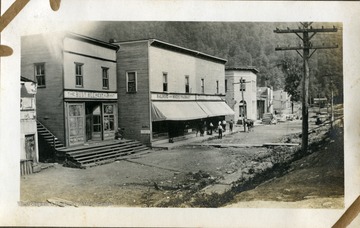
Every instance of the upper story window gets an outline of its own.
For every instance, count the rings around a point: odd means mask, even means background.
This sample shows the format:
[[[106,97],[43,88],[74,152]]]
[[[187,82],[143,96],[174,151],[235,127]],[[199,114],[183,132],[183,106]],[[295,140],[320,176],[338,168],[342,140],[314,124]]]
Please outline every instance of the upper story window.
[[[167,73],[163,73],[163,92],[168,92],[168,77]]]
[[[109,89],[109,76],[108,72],[109,68],[102,67],[102,85],[103,89]]]
[[[227,82],[228,83],[227,79],[225,79],[225,80],[225,92],[229,91],[228,90]]]
[[[240,79],[240,83],[239,81],[240,85],[240,91],[246,91],[246,84],[245,79]]]
[[[75,86],[78,87],[82,87],[84,86],[83,81],[83,64],[81,63],[75,63],[75,76],[76,74],[75,80],[76,78],[75,83],[76,81]]]
[[[219,91],[219,81],[217,79],[216,84],[216,92],[218,95]]]
[[[190,91],[189,81],[189,77],[187,74],[185,77],[185,93],[189,93]]]
[[[127,92],[129,93],[133,93],[137,92],[137,73],[135,72],[128,72],[127,71],[126,76]]]
[[[45,78],[45,63],[36,63],[34,66],[35,70],[34,70],[36,82],[37,82],[37,87],[46,87]]]
[[[252,82],[252,88],[253,92],[256,92],[256,84],[254,80]]]
[[[204,85],[205,87],[204,83],[204,79],[202,77],[201,82],[201,93],[204,93],[205,91]]]

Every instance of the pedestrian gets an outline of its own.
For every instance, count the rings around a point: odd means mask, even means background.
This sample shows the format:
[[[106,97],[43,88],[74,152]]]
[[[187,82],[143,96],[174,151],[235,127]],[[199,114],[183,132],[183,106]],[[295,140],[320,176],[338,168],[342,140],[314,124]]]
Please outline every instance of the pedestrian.
[[[226,120],[223,120],[222,122],[223,132],[226,132]]]
[[[219,137],[218,135],[219,139],[222,139],[222,135],[223,131],[222,124],[221,126],[220,121],[218,127],[218,131]]]
[[[231,120],[229,123],[229,127],[231,132],[233,131],[233,125],[234,123],[232,119]]]
[[[210,131],[209,135],[212,135],[213,131],[213,127],[214,127],[211,121],[209,125],[210,127]]]

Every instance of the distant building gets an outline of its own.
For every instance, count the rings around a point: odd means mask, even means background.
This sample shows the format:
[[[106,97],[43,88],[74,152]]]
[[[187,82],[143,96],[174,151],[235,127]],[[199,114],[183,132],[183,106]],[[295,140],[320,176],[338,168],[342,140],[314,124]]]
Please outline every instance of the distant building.
[[[100,141],[114,138],[118,118],[117,109],[116,53],[119,47],[99,40],[73,33],[68,32],[26,36],[21,38],[21,74],[26,78],[37,82],[37,119],[58,139],[68,147],[80,145],[90,141]]]
[[[273,107],[273,92],[272,88],[268,87],[258,87],[257,90],[257,119],[262,119],[264,113],[272,113],[274,112]]]
[[[39,161],[38,141],[36,119],[36,93],[37,91],[36,84],[34,81],[21,77],[21,81],[20,83],[21,87],[20,98],[20,155],[21,163],[30,162],[29,164],[36,163]]]
[[[291,97],[288,93],[283,90],[277,90],[273,92],[273,100],[274,110],[277,112],[283,112],[286,110],[288,112],[291,107]]]
[[[119,127],[124,128],[124,137],[138,140],[148,145],[163,141],[192,134],[203,128],[209,127],[210,121],[216,126],[218,121],[224,119],[227,114],[232,116],[233,112],[225,102],[225,64],[227,60],[158,40],[154,39],[148,39],[135,41],[115,42],[121,47],[117,55],[118,99]]]
[[[225,82],[226,100],[228,105],[234,110],[235,114],[231,118],[236,122],[243,119],[245,117],[248,119],[257,119],[257,85],[256,87],[257,79],[257,73],[259,72],[256,68],[252,67],[234,67],[232,68],[227,68],[225,75]],[[243,80],[242,87],[240,81]]]

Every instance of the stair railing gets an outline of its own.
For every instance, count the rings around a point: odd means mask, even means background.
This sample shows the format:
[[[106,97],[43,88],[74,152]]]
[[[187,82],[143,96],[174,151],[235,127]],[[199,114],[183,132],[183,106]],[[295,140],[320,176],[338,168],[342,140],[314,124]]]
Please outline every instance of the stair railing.
[[[45,129],[46,129],[46,130],[52,137],[52,145],[50,145],[54,147],[52,148],[56,148],[56,139],[57,139],[55,135],[47,128],[39,121],[37,119],[36,122],[40,125]]]

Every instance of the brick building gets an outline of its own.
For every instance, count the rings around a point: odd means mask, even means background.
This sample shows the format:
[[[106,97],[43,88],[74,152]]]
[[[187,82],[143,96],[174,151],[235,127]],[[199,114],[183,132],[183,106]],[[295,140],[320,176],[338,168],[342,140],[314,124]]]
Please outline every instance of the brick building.
[[[226,93],[226,100],[229,105],[235,112],[234,116],[227,117],[232,119],[236,122],[241,121],[245,118],[255,120],[257,119],[257,81],[257,75],[255,75],[259,72],[256,68],[250,67],[234,67],[226,69],[225,77]],[[243,79],[243,83],[239,82]]]
[[[216,123],[227,115],[234,114],[225,102],[225,59],[220,58],[154,39],[148,39],[134,41],[114,42],[121,47],[117,54],[118,99],[119,127],[124,128],[124,134],[125,138],[137,139],[150,146],[157,141],[166,140],[191,134],[201,126],[208,126],[210,122]]]
[[[36,81],[38,86],[37,99],[37,120],[43,125],[67,147],[81,145],[90,141],[100,141],[114,138],[118,118],[117,111],[117,90],[116,67],[116,53],[119,47],[99,40],[73,33],[68,32],[64,33],[58,33],[24,36],[21,40],[21,74],[26,78]]]

